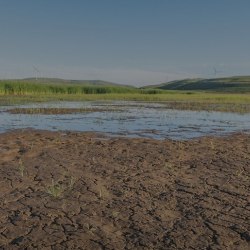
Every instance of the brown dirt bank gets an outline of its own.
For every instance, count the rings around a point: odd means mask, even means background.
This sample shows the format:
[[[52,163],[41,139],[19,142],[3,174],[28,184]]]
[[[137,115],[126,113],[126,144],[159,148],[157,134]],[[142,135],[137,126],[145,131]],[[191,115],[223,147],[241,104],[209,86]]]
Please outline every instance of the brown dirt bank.
[[[220,138],[208,137],[182,142],[168,140],[164,141],[145,139],[107,138],[95,134],[51,132],[31,130],[19,131],[0,134],[0,249],[7,249],[249,249],[250,241],[250,198],[250,135],[240,134]]]
[[[6,112],[13,114],[43,114],[47,115],[60,114],[64,114],[81,113],[100,112],[111,111],[107,109],[89,108],[13,108],[5,111]]]

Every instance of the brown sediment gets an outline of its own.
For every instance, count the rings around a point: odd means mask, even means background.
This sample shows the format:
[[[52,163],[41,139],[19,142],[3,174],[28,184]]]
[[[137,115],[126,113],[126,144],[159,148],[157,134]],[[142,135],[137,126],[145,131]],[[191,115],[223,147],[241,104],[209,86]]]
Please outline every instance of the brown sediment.
[[[0,134],[0,249],[7,249],[205,249],[249,249],[250,239],[250,198],[250,134],[236,134],[225,137],[206,137],[186,141],[116,138],[110,138],[97,134],[68,132],[66,133],[30,130],[20,130]]]
[[[248,104],[244,104],[220,103],[216,103],[196,102],[187,102],[176,101],[172,102],[166,102],[164,108],[167,109],[187,110],[196,111],[209,111],[213,112],[214,111],[223,112],[227,112],[242,113],[242,114],[246,113],[250,113],[250,105]]]
[[[90,108],[12,108],[14,109],[9,109],[5,111],[12,114],[43,114],[47,115],[60,114],[64,114],[83,113],[98,112],[113,111],[109,109]],[[117,111],[119,110],[114,110]]]

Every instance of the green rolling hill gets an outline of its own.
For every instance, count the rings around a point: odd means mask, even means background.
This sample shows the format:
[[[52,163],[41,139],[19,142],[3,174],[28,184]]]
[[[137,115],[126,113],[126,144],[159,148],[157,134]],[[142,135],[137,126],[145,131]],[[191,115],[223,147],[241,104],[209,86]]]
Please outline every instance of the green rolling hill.
[[[22,79],[11,80],[9,81],[21,82],[36,83],[43,84],[41,83],[48,84],[73,84],[82,85],[86,85],[91,86],[89,85],[102,86],[126,86],[121,84],[106,81],[98,80],[71,80],[56,78],[26,78]]]
[[[250,76],[235,76],[233,77],[220,78],[208,79],[190,79],[178,80],[160,84],[161,85],[153,85],[142,87],[145,88],[150,88],[166,90],[193,90],[206,91],[227,92],[250,92]]]

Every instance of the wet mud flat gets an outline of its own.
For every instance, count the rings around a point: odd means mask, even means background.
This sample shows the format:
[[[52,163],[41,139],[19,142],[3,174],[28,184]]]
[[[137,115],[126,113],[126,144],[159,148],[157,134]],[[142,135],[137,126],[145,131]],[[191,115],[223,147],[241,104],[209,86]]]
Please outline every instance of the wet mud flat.
[[[241,133],[220,137],[204,137],[186,141],[120,138],[110,138],[99,134],[78,132],[52,132],[37,130],[14,130],[0,135],[0,249],[249,249],[250,243],[250,184],[250,135]]]
[[[7,112],[11,114],[38,114],[42,115],[42,114],[47,115],[51,115],[58,114],[56,115],[67,114],[86,113],[93,112],[104,112],[108,110],[109,109],[91,108],[14,108],[12,109],[7,110],[4,112]]]

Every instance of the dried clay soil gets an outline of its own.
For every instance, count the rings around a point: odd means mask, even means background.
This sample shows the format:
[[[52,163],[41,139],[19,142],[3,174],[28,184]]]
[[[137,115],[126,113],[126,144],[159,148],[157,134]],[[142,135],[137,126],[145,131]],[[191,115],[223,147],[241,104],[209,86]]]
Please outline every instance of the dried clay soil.
[[[250,249],[250,134],[236,134],[225,137],[207,137],[186,141],[116,138],[109,138],[98,134],[67,132],[54,132],[30,130],[19,130],[0,134],[0,249],[134,249]]]

